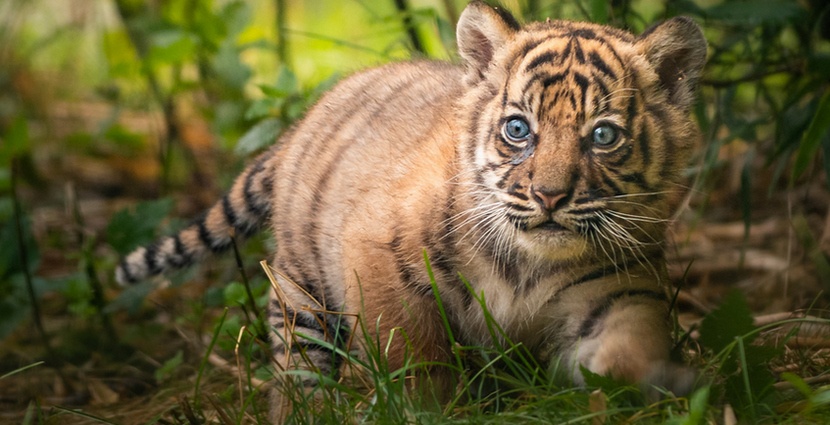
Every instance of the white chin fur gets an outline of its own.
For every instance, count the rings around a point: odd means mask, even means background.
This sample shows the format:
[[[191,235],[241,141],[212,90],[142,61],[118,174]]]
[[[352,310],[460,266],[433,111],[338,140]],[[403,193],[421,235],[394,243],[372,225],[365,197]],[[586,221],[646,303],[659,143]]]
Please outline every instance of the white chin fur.
[[[569,232],[551,232],[543,230],[529,230],[531,231],[521,233],[517,239],[521,248],[532,256],[541,260],[554,261],[563,261],[577,259],[584,255],[588,249],[588,243],[582,236]]]

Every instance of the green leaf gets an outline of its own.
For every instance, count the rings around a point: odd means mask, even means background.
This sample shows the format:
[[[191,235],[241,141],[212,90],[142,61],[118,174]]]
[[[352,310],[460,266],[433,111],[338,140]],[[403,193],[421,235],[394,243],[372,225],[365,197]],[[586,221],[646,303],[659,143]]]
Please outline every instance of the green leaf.
[[[118,123],[115,123],[104,130],[104,136],[117,144],[127,148],[137,150],[145,146],[144,137],[140,134],[132,131]]]
[[[185,62],[195,57],[196,47],[196,42],[194,36],[183,31],[175,29],[170,29],[157,32],[153,35],[151,47],[147,57],[151,63],[162,64],[177,64]]]
[[[788,372],[784,372],[780,375],[782,379],[788,382],[797,390],[802,393],[805,397],[810,398],[813,394],[813,392],[809,385],[800,377],[792,373]]]
[[[285,98],[267,97],[266,98],[255,100],[246,111],[244,117],[247,120],[257,120],[267,116],[278,115],[278,114],[285,102]]]
[[[161,383],[171,378],[179,368],[183,362],[183,352],[179,349],[176,354],[171,358],[166,361],[155,371],[154,376],[157,382]]]
[[[280,133],[282,129],[282,124],[278,118],[270,118],[260,122],[253,127],[244,135],[239,140],[235,149],[235,153],[242,155],[248,155],[256,151],[275,143],[277,137]]]
[[[579,367],[585,382],[586,386],[591,387],[600,388],[607,392],[625,387],[629,387],[629,385],[616,380],[612,377],[598,374],[588,369],[580,364]]]
[[[112,218],[106,230],[107,241],[119,254],[124,255],[139,246],[151,243],[156,237],[156,230],[159,225],[172,209],[173,203],[172,199],[161,199],[141,203],[129,208],[118,211]]]
[[[810,402],[814,408],[817,407],[821,407],[830,404],[830,386],[825,386],[815,391],[810,398]]]
[[[241,91],[252,74],[251,69],[241,61],[239,49],[229,40],[222,43],[213,61],[213,66],[217,74],[225,83],[234,88]]]
[[[591,0],[591,17],[594,22],[602,24],[606,24],[608,20],[608,2],[605,0]]]
[[[751,312],[742,294],[737,291],[732,291],[724,300],[720,306],[705,317],[700,327],[700,342],[706,347],[711,349],[716,353],[720,352],[733,343],[736,337],[741,337],[753,331],[754,327]]]
[[[276,83],[274,87],[278,92],[290,94],[296,93],[299,91],[299,87],[297,79],[295,74],[287,67],[283,65],[280,68]]]
[[[704,423],[705,412],[706,412],[708,405],[710,393],[710,388],[706,386],[695,391],[690,398],[689,403],[689,414],[685,421],[681,425],[698,425]]]
[[[25,153],[29,150],[29,143],[28,124],[26,118],[22,114],[15,117],[12,122],[6,133],[0,137],[0,163],[6,163],[10,162],[12,158],[19,156]]]
[[[741,412],[754,418],[760,412],[760,404],[771,392],[774,379],[768,368],[768,364],[780,351],[771,347],[759,346],[751,344],[757,335],[750,310],[742,294],[736,290],[727,296],[719,307],[704,318],[700,330],[699,343],[717,353],[721,361],[720,372],[725,379],[725,396],[733,406]]]
[[[793,179],[798,178],[805,170],[815,157],[822,140],[830,130],[830,92],[827,92],[822,98],[815,114],[806,132],[805,132],[798,150],[793,170]]]
[[[241,283],[237,282],[232,282],[224,288],[224,299],[227,306],[232,306],[245,305],[247,300],[247,293],[245,287]]]

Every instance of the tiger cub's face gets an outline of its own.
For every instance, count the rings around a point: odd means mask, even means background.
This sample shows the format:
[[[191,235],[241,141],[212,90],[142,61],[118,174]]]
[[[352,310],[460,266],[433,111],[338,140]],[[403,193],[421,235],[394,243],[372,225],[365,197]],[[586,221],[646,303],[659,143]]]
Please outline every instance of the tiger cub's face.
[[[495,230],[484,235],[509,250],[514,247],[531,259],[561,261],[593,254],[618,262],[633,255],[640,258],[660,249],[666,223],[676,208],[683,191],[681,172],[700,134],[688,115],[695,86],[705,59],[706,44],[698,27],[688,19],[674,18],[637,37],[623,31],[591,24],[558,21],[534,24],[521,29],[508,15],[484,10],[474,18],[460,20],[458,32],[460,54],[466,61],[469,93],[464,102],[470,133],[462,152],[465,169],[476,178],[468,182],[476,200],[470,214],[488,219]]]

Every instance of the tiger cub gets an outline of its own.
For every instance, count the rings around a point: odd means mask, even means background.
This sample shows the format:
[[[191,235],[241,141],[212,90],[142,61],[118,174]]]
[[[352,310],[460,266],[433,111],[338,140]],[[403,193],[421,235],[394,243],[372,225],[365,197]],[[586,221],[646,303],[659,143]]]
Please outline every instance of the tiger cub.
[[[259,156],[235,181],[228,194],[185,230],[128,254],[116,271],[119,282],[135,282],[229,248],[232,235],[250,235],[263,226],[270,227],[278,243],[272,264],[277,276],[269,312],[277,370],[312,369],[337,379],[345,362],[331,347],[365,353],[360,341],[392,342],[385,354],[391,371],[403,365],[405,354],[422,361],[449,362],[452,349],[423,258],[427,254],[453,337],[465,345],[494,345],[479,297],[506,337],[529,348],[540,362],[565,361],[578,385],[583,379],[578,366],[633,382],[651,379],[667,365],[671,342],[663,234],[685,191],[681,174],[701,134],[689,115],[706,54],[706,42],[699,27],[687,18],[673,18],[639,35],[595,24],[551,20],[522,26],[506,11],[475,0],[466,7],[456,29],[461,66],[428,60],[392,64],[354,74],[334,87],[273,148]],[[273,417],[281,419],[289,412],[276,395]],[[300,383],[311,390],[318,381],[309,377]],[[443,382],[437,368],[432,382]]]

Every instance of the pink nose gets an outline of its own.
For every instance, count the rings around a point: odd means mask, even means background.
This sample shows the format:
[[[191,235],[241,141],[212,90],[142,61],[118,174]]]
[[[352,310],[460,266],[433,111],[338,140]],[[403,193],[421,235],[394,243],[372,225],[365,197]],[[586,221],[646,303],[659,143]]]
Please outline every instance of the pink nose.
[[[542,188],[533,188],[532,193],[535,200],[548,211],[551,212],[559,208],[563,205],[568,193],[565,191],[556,191],[546,190]]]

